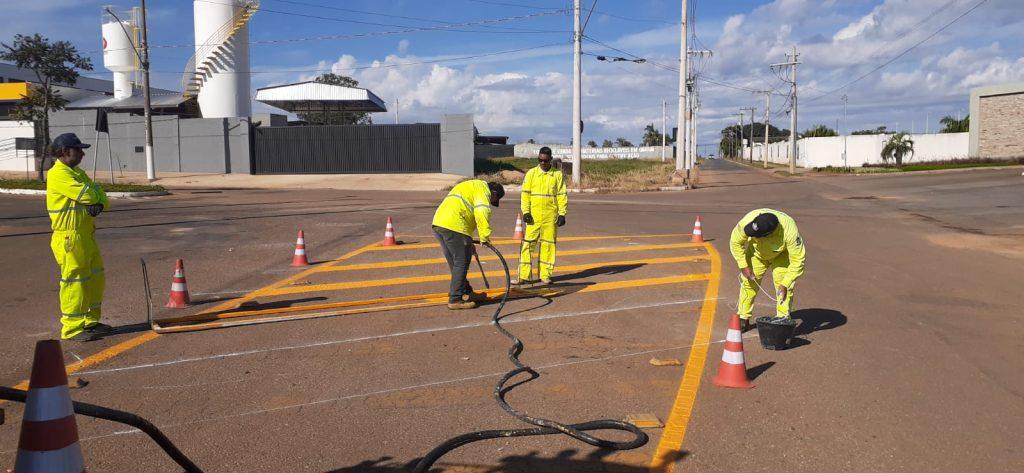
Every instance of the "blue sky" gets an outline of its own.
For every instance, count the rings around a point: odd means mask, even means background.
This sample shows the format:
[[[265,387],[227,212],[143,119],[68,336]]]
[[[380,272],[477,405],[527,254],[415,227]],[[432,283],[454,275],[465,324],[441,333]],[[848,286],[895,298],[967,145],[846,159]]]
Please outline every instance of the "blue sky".
[[[819,0],[729,1],[693,0],[696,12],[692,22],[700,47],[713,50],[713,57],[698,64],[701,103],[699,143],[713,146],[722,127],[735,121],[739,107],[757,106],[757,121],[763,121],[764,97],[743,89],[785,91],[789,88],[769,68],[768,63],[785,61],[785,53],[795,44],[801,54],[799,130],[818,124],[854,129],[880,126],[923,132],[926,117],[933,132],[941,115],[966,113],[969,88],[1024,79],[1024,41],[1019,33],[1024,22],[1024,7],[1019,0]],[[564,0],[453,0],[435,1],[265,0],[250,29],[253,88],[308,79],[331,70],[354,77],[389,103],[399,100],[402,121],[437,121],[442,113],[474,113],[481,132],[549,142],[568,142],[571,132],[571,19]],[[599,0],[586,30],[585,53],[648,58],[647,64],[599,62],[591,55],[583,56],[585,141],[625,137],[637,142],[646,123],[661,124],[661,100],[668,100],[670,127],[675,121],[679,36],[678,25],[680,2],[657,0]],[[20,4],[16,14],[0,18],[1,41],[8,42],[14,33],[41,33],[53,39],[70,40],[94,59],[96,77],[106,77],[99,49],[100,6],[111,1],[38,0]],[[193,41],[192,0],[148,0],[155,87],[176,89]],[[784,95],[772,95],[771,122],[788,127]],[[931,38],[887,66],[842,89],[837,90],[934,34]],[[849,96],[848,125],[844,126],[842,94]],[[377,122],[392,123],[392,113],[374,115]],[[935,33],[981,1],[980,7]]]

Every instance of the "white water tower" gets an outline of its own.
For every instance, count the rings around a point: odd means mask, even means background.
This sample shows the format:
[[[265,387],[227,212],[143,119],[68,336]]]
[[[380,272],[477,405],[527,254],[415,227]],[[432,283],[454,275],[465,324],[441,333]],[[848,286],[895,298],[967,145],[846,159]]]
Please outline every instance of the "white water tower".
[[[105,7],[102,16],[102,42],[104,67],[113,72],[114,96],[117,100],[133,96],[132,74],[139,68],[138,59],[136,55],[136,45],[134,39],[137,29],[135,20],[137,16],[135,9],[129,12],[117,13],[123,21],[119,21],[105,10],[111,7]]]
[[[204,118],[238,117],[251,116],[249,42],[248,21],[260,2],[251,0],[194,0],[195,71],[203,76],[201,85],[198,89],[198,102]]]

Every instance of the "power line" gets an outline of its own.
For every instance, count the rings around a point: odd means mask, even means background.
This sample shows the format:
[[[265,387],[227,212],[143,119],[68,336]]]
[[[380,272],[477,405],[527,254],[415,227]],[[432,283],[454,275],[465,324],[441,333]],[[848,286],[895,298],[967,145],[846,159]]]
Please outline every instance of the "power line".
[[[864,74],[837,88],[818,96],[808,99],[807,102],[812,102],[845,89],[854,84],[891,64],[922,44],[934,37],[959,20],[974,11],[989,0],[980,0],[979,2],[953,19],[920,41],[911,46],[892,58],[876,67]]]
[[[485,0],[468,0],[468,1],[476,3],[504,6],[532,9],[541,10],[553,10],[558,9],[553,7],[547,7],[534,5],[520,4],[515,3],[501,2]]]

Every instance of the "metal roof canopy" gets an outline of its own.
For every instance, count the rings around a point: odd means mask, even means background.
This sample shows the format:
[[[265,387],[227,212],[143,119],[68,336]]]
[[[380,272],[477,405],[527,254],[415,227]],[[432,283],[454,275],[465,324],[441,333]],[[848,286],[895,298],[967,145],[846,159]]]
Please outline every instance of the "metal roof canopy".
[[[348,111],[355,112],[387,112],[385,103],[368,89],[320,83],[312,81],[268,87],[257,89],[255,100],[293,113],[302,112]]]

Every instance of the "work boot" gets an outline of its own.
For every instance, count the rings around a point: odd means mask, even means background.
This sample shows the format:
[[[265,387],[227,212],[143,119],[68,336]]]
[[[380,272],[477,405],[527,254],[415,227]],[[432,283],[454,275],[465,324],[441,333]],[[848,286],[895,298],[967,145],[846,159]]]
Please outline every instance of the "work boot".
[[[65,340],[81,343],[91,342],[92,341],[99,340],[101,337],[96,333],[91,332],[87,331],[83,331],[78,334]]]
[[[448,302],[447,307],[451,310],[455,310],[472,309],[477,307],[477,303],[474,301],[458,301],[456,302]]]
[[[101,323],[97,323],[85,327],[84,331],[96,334],[107,334],[115,330],[109,325]]]
[[[526,280],[525,280],[517,278],[513,278],[512,280],[511,278],[510,284],[513,286],[520,286],[530,283]]]
[[[543,285],[548,285],[552,284],[552,280],[549,278],[541,278],[540,281]]]
[[[744,333],[750,330],[756,324],[752,323],[751,318],[740,318],[741,330],[740,328],[741,333]]]
[[[476,292],[471,292],[461,296],[463,302],[469,301],[478,302],[485,301],[489,298],[486,293]]]

